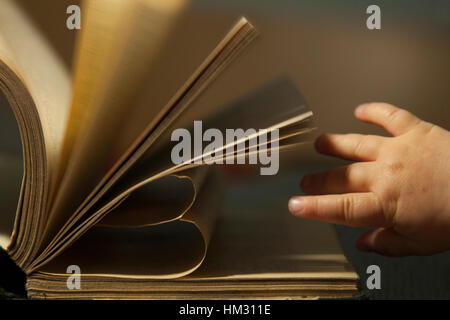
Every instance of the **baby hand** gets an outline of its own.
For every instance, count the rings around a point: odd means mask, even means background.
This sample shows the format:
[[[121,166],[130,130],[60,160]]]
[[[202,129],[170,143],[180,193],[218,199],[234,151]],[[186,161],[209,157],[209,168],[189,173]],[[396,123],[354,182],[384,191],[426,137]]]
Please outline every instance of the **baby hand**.
[[[333,134],[320,136],[316,142],[316,148],[320,153],[357,161],[350,165],[336,168],[326,172],[304,176],[301,183],[302,190],[312,196],[295,196],[290,199],[289,208],[294,216],[353,226],[375,228],[360,237],[357,242],[357,247],[362,250],[393,256],[418,255],[428,255],[450,250],[450,132],[428,122],[423,121],[406,111],[384,103],[369,103],[358,107],[355,111],[355,116],[360,120],[378,125],[387,130],[393,137],[353,134]]]

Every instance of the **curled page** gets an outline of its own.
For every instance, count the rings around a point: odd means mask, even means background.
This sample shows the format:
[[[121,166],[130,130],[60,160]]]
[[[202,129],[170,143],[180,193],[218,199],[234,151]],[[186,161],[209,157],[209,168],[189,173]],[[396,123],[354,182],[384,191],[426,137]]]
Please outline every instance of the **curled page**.
[[[83,272],[83,277],[111,277],[158,279],[166,279],[177,278],[190,273],[199,267],[205,258],[208,246],[218,213],[220,202],[222,183],[220,176],[217,172],[208,175],[202,185],[197,184],[202,182],[191,178],[186,175],[182,178],[169,179],[164,183],[171,184],[177,189],[176,184],[181,184],[181,189],[186,187],[183,180],[189,181],[198,192],[198,197],[188,209],[178,213],[178,217],[173,218],[173,211],[166,211],[167,204],[148,208],[145,203],[122,203],[111,213],[117,217],[97,226],[91,228],[72,245],[64,249],[62,253],[40,268],[39,273],[55,275],[65,275],[68,261],[79,266]],[[131,215],[131,222],[126,218]],[[159,217],[158,222],[154,217]],[[190,176],[195,177],[195,173]]]

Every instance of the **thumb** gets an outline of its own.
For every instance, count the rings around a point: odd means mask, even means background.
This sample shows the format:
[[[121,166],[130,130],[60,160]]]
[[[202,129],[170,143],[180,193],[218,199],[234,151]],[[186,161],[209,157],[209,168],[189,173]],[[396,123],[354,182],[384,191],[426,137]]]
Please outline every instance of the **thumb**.
[[[371,251],[387,256],[402,256],[413,255],[417,250],[411,240],[399,234],[392,228],[379,228],[367,232],[360,237],[357,241],[356,245],[359,250],[366,251]]]

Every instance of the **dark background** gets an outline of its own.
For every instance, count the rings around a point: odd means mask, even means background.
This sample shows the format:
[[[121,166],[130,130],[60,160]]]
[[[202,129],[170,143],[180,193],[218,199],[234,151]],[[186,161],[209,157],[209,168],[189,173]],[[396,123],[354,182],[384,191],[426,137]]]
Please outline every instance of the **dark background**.
[[[352,114],[354,107],[365,101],[385,101],[406,108],[425,120],[438,124],[448,130],[450,126],[449,108],[450,104],[450,0],[416,0],[376,1],[354,0],[338,1],[326,0],[306,1],[232,0],[224,1],[198,0],[192,7],[203,10],[200,14],[222,15],[246,14],[256,25],[266,23],[278,31],[278,44],[270,48],[278,58],[288,62],[293,78],[305,97],[314,113],[320,132],[358,132],[384,134],[382,130],[356,121]],[[371,253],[363,253],[356,250],[354,244],[357,238],[365,229],[338,226],[337,231],[345,252],[365,285],[367,265],[375,264],[381,267],[382,289],[364,292],[369,298],[407,298],[450,299],[450,252],[428,257],[387,258]],[[298,184],[303,174],[324,169],[340,163],[315,154],[310,144],[298,159],[289,163],[277,177],[276,181],[259,177],[245,183],[239,182],[228,192],[225,205],[245,205],[244,201],[261,201],[261,195],[268,199],[282,199],[286,206],[289,196],[300,193]],[[65,7],[78,1],[42,1],[20,0],[27,12],[41,30],[45,32],[70,69],[75,33],[65,29]],[[0,165],[4,159],[14,159],[20,167],[20,139],[14,118],[6,102],[0,98]],[[0,251],[0,296],[8,297],[7,291],[23,295],[23,275],[9,262],[6,254]],[[365,25],[367,16],[366,9],[372,3],[381,7],[381,30],[368,30]],[[1,168],[2,188],[18,195],[20,176],[11,182],[5,170]],[[15,215],[12,207],[18,200],[13,197],[0,197],[2,215]],[[287,207],[279,208],[281,214],[288,214]],[[46,4],[51,4],[51,10],[46,9]]]

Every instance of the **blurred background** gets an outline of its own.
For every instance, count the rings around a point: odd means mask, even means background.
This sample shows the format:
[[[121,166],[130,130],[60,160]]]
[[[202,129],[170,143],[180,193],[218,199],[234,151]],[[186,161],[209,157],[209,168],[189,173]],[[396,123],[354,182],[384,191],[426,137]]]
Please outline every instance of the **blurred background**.
[[[326,132],[360,132],[386,135],[381,129],[357,121],[353,116],[354,107],[364,102],[375,101],[388,102],[411,111],[423,119],[450,130],[450,0],[408,0],[386,1],[342,0],[192,0],[185,9],[191,20],[203,23],[206,29],[217,21],[234,21],[242,15],[246,16],[259,31],[263,40],[250,48],[238,62],[254,81],[250,86],[257,87],[266,80],[278,75],[287,75],[295,82],[314,114],[319,133]],[[372,298],[450,298],[450,252],[429,257],[388,258],[355,250],[355,241],[366,229],[337,226],[337,231],[344,250],[365,285],[367,265],[376,264],[381,267],[382,290],[365,291],[366,296]],[[309,143],[283,164],[278,175],[272,177],[258,176],[234,181],[226,196],[224,206],[226,210],[251,205],[272,207],[280,214],[288,214],[287,203],[290,196],[300,193],[299,182],[304,174],[323,170],[345,162],[317,155]],[[21,179],[21,143],[15,119],[5,99],[0,96],[0,172],[2,177],[0,203],[2,219],[10,220],[14,215]],[[46,1],[17,0],[50,41],[71,70],[72,65],[76,31],[68,31],[65,26],[67,5],[80,3],[70,0]],[[381,8],[381,30],[368,30],[366,26],[366,8],[374,3]],[[20,292],[16,285],[23,279],[18,272],[17,283],[12,278],[0,279],[0,285],[7,291]]]

